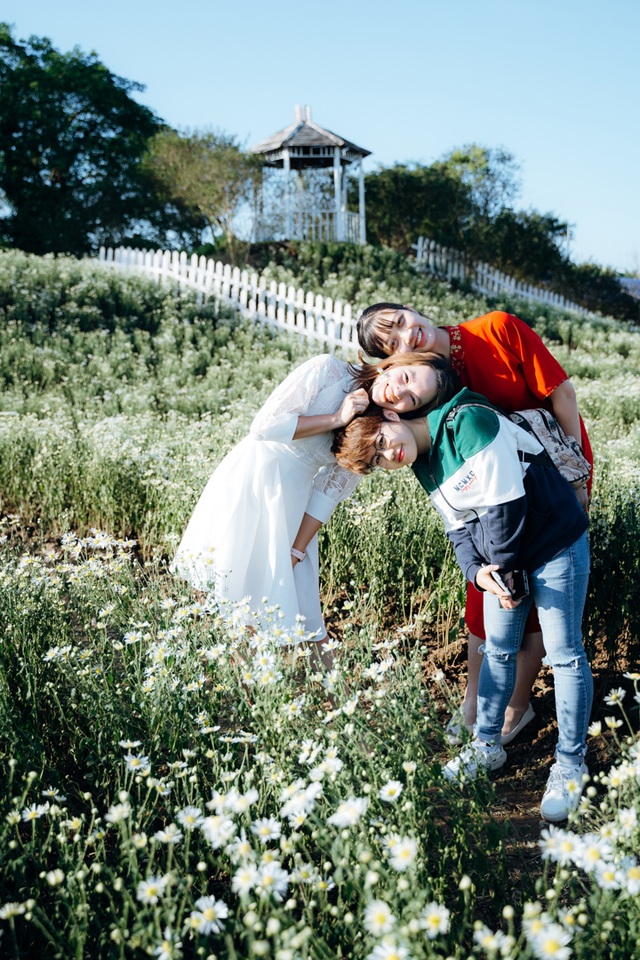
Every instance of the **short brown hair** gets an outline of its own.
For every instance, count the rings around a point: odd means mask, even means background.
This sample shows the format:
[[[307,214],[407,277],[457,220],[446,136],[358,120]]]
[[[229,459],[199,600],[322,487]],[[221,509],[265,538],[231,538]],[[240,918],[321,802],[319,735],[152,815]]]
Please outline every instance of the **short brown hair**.
[[[410,419],[415,416],[422,416],[451,399],[461,389],[461,384],[449,361],[440,353],[419,353],[415,352],[387,357],[374,364],[350,365],[349,370],[356,383],[356,388],[364,388],[370,397],[373,384],[380,374],[390,369],[401,366],[430,366],[436,375],[436,394],[432,401],[417,410],[404,413],[403,417]]]
[[[365,475],[371,473],[373,469],[371,462],[371,450],[382,425],[385,421],[382,410],[375,404],[370,404],[362,414],[355,417],[345,426],[335,431],[331,449],[338,463],[343,467],[357,474]]]

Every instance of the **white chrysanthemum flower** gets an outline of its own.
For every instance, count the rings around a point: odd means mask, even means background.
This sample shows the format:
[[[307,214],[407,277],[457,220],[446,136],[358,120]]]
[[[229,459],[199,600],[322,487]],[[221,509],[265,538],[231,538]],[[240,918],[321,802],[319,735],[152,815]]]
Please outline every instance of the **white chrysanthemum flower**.
[[[410,950],[404,945],[395,943],[392,939],[388,938],[374,947],[373,951],[367,956],[367,960],[411,960]]]
[[[369,933],[375,936],[380,936],[390,933],[393,929],[395,925],[396,919],[388,904],[381,900],[375,900],[370,903],[366,907],[363,919],[363,926]]]
[[[572,951],[568,945],[571,941],[572,937],[570,932],[558,923],[549,922],[544,924],[542,929],[531,938],[527,937],[534,956],[539,960],[568,960]]]
[[[317,869],[312,863],[300,863],[294,870],[291,875],[291,880],[295,883],[310,884],[316,881],[319,876]]]
[[[612,716],[608,717],[605,717],[605,724],[607,728],[613,731],[621,727],[623,723],[623,720]]]
[[[416,858],[418,851],[418,843],[414,838],[406,837],[402,837],[390,848],[389,857],[389,863],[392,868],[399,872],[404,872],[412,866]]]
[[[236,832],[237,828],[234,822],[228,817],[220,815],[216,815],[205,818],[200,827],[205,837],[214,849],[222,847],[229,842]]]
[[[163,939],[159,945],[153,949],[152,954],[160,960],[177,960],[182,957],[182,942],[176,939],[175,934],[171,931],[169,927],[165,927],[163,934]]]
[[[611,690],[605,698],[605,703],[610,706],[616,706],[621,704],[626,695],[626,691],[622,688],[615,688]]]
[[[105,816],[106,821],[114,824],[125,821],[131,816],[132,810],[131,806],[127,801],[122,803],[118,803],[111,806]]]
[[[177,812],[176,817],[183,828],[190,831],[202,825],[203,819],[201,809],[193,806],[187,806]]]
[[[474,942],[490,957],[495,957],[503,944],[506,936],[500,931],[493,931],[485,925],[478,923],[473,936]]]
[[[259,838],[261,842],[265,844],[272,840],[278,839],[281,834],[281,826],[280,822],[273,818],[263,818],[251,824],[251,831]]]
[[[48,812],[50,806],[48,802],[44,804],[32,804],[24,809],[21,814],[23,821],[28,822],[38,819]]]
[[[58,803],[62,803],[66,801],[66,796],[63,795],[55,788],[51,786],[46,789],[41,791],[42,795],[43,796],[47,797],[49,801],[53,801]]]
[[[431,902],[425,906],[420,919],[420,925],[426,932],[429,939],[434,939],[440,934],[448,933],[449,927],[450,911],[442,905],[435,902]]]
[[[638,814],[636,808],[622,808],[618,810],[617,817],[621,833],[626,836],[631,836],[635,831],[638,825]]]
[[[390,780],[380,789],[379,794],[380,799],[387,803],[395,803],[400,796],[403,790],[403,785],[400,781],[394,780]]]
[[[279,796],[279,802],[284,803],[306,788],[306,781],[302,779],[299,779],[294,781],[282,789]]]
[[[601,889],[612,890],[616,890],[620,889],[624,881],[623,874],[614,863],[601,861],[597,864],[595,870],[595,878],[596,882]]]
[[[224,926],[224,921],[228,916],[228,907],[225,902],[212,896],[203,896],[197,900],[195,906],[197,910],[190,912],[189,926],[202,936],[221,932]]]
[[[155,905],[165,893],[169,878],[166,876],[152,876],[138,883],[136,894],[138,900],[146,905]]]
[[[600,862],[607,862],[611,860],[613,853],[611,845],[607,840],[594,834],[586,834],[579,838],[578,848],[574,856],[574,863],[581,868],[587,873],[592,873]]]
[[[46,879],[48,884],[53,887],[60,885],[64,881],[65,875],[62,869],[59,868],[46,872]]]
[[[225,800],[225,808],[226,808],[237,814],[244,813],[254,804],[259,800],[259,792],[254,788],[250,788],[246,793],[242,794],[235,789],[229,792]]]
[[[581,848],[582,838],[572,832],[552,825],[542,830],[540,845],[542,852],[542,858],[551,860],[564,866],[574,861]]]
[[[289,879],[289,873],[281,867],[278,861],[263,864],[259,867],[256,882],[256,886],[264,895],[271,896],[278,901],[282,901],[286,895]]]
[[[149,757],[143,756],[138,756],[128,752],[124,759],[128,771],[139,773],[149,771],[151,767],[151,763]]]
[[[258,867],[252,863],[246,863],[238,869],[232,878],[232,891],[242,896],[248,895],[257,883],[258,879]]]
[[[640,893],[640,865],[635,857],[626,857],[621,864],[621,869],[623,876],[622,882],[625,889],[630,895],[635,896]]]
[[[348,827],[357,824],[365,812],[368,806],[368,798],[357,798],[352,796],[340,804],[336,812],[327,819],[328,823],[337,827]]]
[[[14,917],[22,915],[26,912],[26,908],[25,904],[17,902],[7,902],[0,907],[0,919],[4,920],[13,918]]]
[[[178,845],[183,838],[183,834],[174,823],[170,823],[165,829],[157,831],[154,835],[155,839],[164,844],[171,845]]]

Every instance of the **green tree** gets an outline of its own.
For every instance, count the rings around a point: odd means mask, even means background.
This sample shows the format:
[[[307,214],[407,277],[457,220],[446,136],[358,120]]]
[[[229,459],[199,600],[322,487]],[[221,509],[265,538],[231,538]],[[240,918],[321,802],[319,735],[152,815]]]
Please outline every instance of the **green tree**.
[[[486,148],[474,143],[454,150],[433,165],[437,169],[441,169],[468,189],[475,218],[490,221],[506,207],[510,207],[520,192],[519,166],[512,154],[502,148]]]
[[[418,165],[397,164],[367,175],[365,179],[367,214],[367,232],[371,241],[408,253],[420,235],[424,235],[444,245],[461,247],[464,237],[464,226],[472,213],[469,190],[445,169]]]
[[[243,151],[234,136],[221,132],[208,131],[180,134],[174,130],[164,129],[156,134],[150,142],[145,166],[170,197],[205,222],[211,231],[213,241],[220,234],[224,235],[232,260],[235,250],[234,220],[242,207],[251,199],[259,177],[261,166],[260,159]]]
[[[541,214],[536,211],[516,211],[503,208],[488,224],[488,229],[483,232],[481,258],[509,274],[530,282],[549,282],[566,261],[561,246],[567,236],[568,224],[549,214]]]
[[[550,286],[568,299],[576,301],[588,309],[621,319],[628,320],[636,323],[640,322],[640,302],[621,288],[618,275],[612,270],[590,262],[577,265],[566,259],[559,270],[555,273]]]
[[[56,50],[46,38],[31,37],[28,41],[17,41],[8,25],[0,23],[0,188],[5,200],[0,215],[0,235],[10,244],[35,253],[60,252],[82,254],[102,243],[118,243],[133,231],[185,226],[184,212],[164,206],[140,162],[148,141],[163,125],[151,110],[137,103],[130,95],[143,87],[111,73],[93,53],[86,55],[76,48],[66,55]]]

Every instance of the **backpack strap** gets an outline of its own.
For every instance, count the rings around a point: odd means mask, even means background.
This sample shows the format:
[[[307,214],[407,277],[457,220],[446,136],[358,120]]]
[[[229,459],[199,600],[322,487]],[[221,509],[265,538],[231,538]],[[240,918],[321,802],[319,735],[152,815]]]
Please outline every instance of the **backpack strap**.
[[[452,408],[445,418],[446,427],[451,430],[458,412],[464,407],[478,407],[490,410],[497,415],[509,420],[519,426],[531,435],[540,443],[540,441],[532,427],[526,419],[516,414],[508,415],[494,406],[484,403],[470,401],[459,404]],[[556,470],[557,468],[545,447],[541,443],[542,451],[536,454],[518,449],[518,457],[521,463],[531,463]]]

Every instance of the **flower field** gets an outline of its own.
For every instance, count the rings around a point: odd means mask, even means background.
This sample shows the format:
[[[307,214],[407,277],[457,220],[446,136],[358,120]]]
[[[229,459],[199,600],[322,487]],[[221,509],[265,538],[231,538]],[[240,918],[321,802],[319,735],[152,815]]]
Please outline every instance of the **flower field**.
[[[437,518],[410,474],[368,477],[322,532],[323,595],[335,649],[334,671],[317,674],[293,642],[284,644],[277,608],[269,610],[271,627],[251,637],[234,625],[234,610],[219,610],[172,577],[167,566],[195,501],[216,463],[245,432],[262,399],[311,348],[139,279],[111,274],[88,263],[0,253],[0,755],[0,955],[10,958],[235,958],[393,960],[440,958],[633,958],[640,935],[640,808],[638,544],[640,516],[640,335],[613,322],[587,326],[559,313],[528,317],[572,376],[596,454],[591,533],[593,569],[585,626],[588,649],[606,679],[603,708],[592,725],[591,777],[575,820],[561,828],[540,826],[534,855],[520,861],[515,882],[509,820],[496,817],[496,785],[483,777],[461,789],[441,777],[449,752],[442,728],[458,695],[451,651],[460,647],[463,585]],[[451,323],[499,306],[522,314],[515,303],[488,304],[425,282],[412,301]],[[391,298],[393,278],[336,276],[326,281],[370,301]]]

